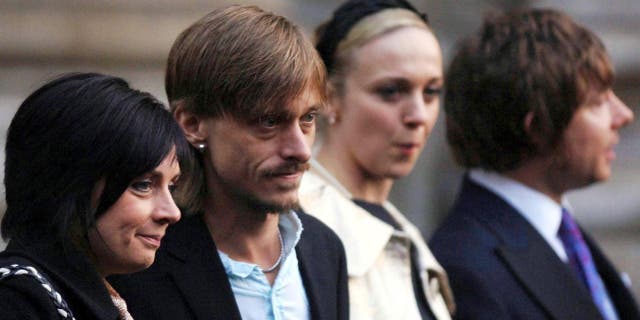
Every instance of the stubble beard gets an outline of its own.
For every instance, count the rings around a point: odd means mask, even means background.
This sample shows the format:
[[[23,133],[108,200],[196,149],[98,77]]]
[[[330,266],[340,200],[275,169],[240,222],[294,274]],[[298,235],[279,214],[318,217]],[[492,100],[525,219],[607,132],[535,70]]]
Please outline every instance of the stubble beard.
[[[296,210],[300,208],[297,192],[300,184],[300,178],[295,182],[276,184],[276,181],[270,181],[270,179],[281,174],[286,174],[294,172],[302,172],[306,171],[310,168],[310,164],[306,161],[303,162],[291,160],[274,167],[263,169],[256,173],[259,180],[255,183],[271,183],[276,185],[271,186],[275,191],[273,194],[274,198],[269,198],[269,196],[262,196],[260,190],[255,191],[234,179],[230,177],[226,177],[214,168],[211,171],[217,181],[217,188],[217,192],[222,192],[240,207],[244,207],[247,212],[254,215],[258,219],[265,219],[269,213],[287,213],[292,210]],[[291,198],[285,196],[291,193],[295,193]],[[216,193],[210,195],[216,198]]]
[[[285,213],[291,210],[299,209],[299,202],[297,198],[292,201],[282,201],[280,202],[261,199],[255,194],[245,193],[244,200],[251,210],[259,214],[276,213]]]
[[[256,212],[263,213],[285,213],[291,210],[295,210],[300,208],[297,192],[300,184],[300,179],[297,182],[279,186],[276,188],[283,192],[296,192],[295,200],[289,201],[271,201],[260,198],[257,194],[246,192],[243,194],[238,195],[243,198],[250,207],[252,209]],[[299,172],[303,173],[310,168],[309,162],[289,162],[274,168],[265,169],[259,173],[260,177],[268,178],[283,173]]]
[[[297,195],[297,191],[301,181],[277,187],[278,191],[285,193],[286,192],[296,192],[294,199],[288,200],[272,200],[263,198],[257,193],[242,187],[232,181],[226,181],[225,179],[221,179],[224,187],[231,195],[234,200],[246,207],[249,211],[253,212],[261,217],[266,217],[266,214],[271,213],[286,213],[292,210],[300,209],[299,201]],[[266,177],[274,170],[270,170],[259,176]],[[219,174],[219,178],[222,178]]]

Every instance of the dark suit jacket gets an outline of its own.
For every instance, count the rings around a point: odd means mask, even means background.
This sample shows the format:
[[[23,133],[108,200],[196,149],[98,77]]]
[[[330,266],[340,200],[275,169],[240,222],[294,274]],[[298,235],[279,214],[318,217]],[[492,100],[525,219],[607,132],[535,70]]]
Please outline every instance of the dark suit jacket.
[[[457,200],[444,224],[437,229],[429,243],[431,250],[448,273],[457,306],[457,319],[536,319],[579,320],[602,319],[587,289],[568,265],[564,263],[536,230],[511,206],[495,194],[466,177]],[[640,319],[640,315],[636,302],[621,280],[617,271],[591,239],[584,234],[593,256],[595,263],[619,314],[621,319]]]
[[[0,254],[0,267],[16,263],[25,266],[29,265],[35,267],[41,275],[45,277],[68,304],[76,319],[117,320],[119,316],[118,311],[113,304],[106,288],[96,270],[82,254],[72,249],[64,251],[62,246],[54,244],[43,244],[37,241],[29,244],[22,244],[13,240],[8,243],[7,250]],[[19,275],[0,280],[0,319],[61,319],[45,289],[31,276]]]
[[[195,215],[184,218],[178,223],[170,228],[157,255],[156,261],[148,270],[128,276],[122,276],[110,279],[116,289],[127,302],[130,311],[135,320],[182,319],[240,319],[240,315],[231,287],[211,236],[201,216]],[[299,263],[299,267],[310,305],[311,319],[318,320],[348,319],[348,296],[346,262],[344,249],[338,237],[327,227],[316,219],[303,213],[297,213],[304,227],[301,238],[296,247]]]

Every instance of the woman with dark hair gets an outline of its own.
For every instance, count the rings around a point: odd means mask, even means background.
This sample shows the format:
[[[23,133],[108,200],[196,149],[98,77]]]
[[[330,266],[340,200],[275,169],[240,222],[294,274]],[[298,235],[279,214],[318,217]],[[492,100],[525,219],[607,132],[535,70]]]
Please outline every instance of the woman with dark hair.
[[[150,95],[133,89],[122,79],[99,74],[79,73],[65,75],[46,84],[30,95],[20,106],[9,127],[6,145],[5,180],[7,208],[1,225],[2,237],[9,241],[6,250],[0,254],[0,313],[4,319],[130,319],[125,303],[104,278],[109,275],[135,272],[151,266],[167,226],[179,220],[180,212],[171,198],[182,168],[189,157],[189,150],[180,128],[165,107]]]
[[[409,174],[425,144],[437,118],[443,79],[441,48],[425,16],[404,0],[350,0],[339,7],[327,23],[318,28],[316,46],[327,67],[329,77],[328,122],[322,133],[322,140],[310,172],[305,174],[300,190],[300,201],[304,210],[330,226],[340,237],[345,246],[349,279],[350,319],[449,319],[453,303],[446,274],[430,252],[418,229],[387,200],[394,181]]]

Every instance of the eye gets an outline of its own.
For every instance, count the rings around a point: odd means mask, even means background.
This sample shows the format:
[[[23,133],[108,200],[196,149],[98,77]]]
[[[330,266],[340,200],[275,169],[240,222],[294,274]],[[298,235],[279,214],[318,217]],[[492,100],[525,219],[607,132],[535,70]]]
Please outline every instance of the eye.
[[[303,116],[301,119],[302,122],[308,124],[312,124],[314,123],[317,116],[317,112],[315,111],[311,111]]]
[[[427,87],[426,89],[425,87],[424,94],[426,96],[437,96],[441,94],[442,92],[442,88],[440,87]]]
[[[267,115],[260,117],[260,118],[258,122],[261,127],[268,128],[273,128],[277,125],[278,121],[276,117],[271,115]]]
[[[394,101],[398,99],[401,93],[402,89],[400,86],[396,85],[385,85],[379,87],[375,90],[376,94],[382,98],[382,100],[387,101]]]
[[[150,179],[145,179],[141,180],[138,180],[131,183],[130,188],[137,193],[142,194],[149,193],[152,189],[153,181]]]
[[[168,186],[168,188],[170,193],[173,194],[174,194],[178,186],[174,183],[173,183]]]

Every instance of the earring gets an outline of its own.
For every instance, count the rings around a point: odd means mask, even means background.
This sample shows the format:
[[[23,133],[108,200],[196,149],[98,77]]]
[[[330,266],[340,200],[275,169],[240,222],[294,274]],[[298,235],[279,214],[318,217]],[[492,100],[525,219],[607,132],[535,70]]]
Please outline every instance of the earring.
[[[200,153],[204,153],[206,149],[206,144],[204,143],[198,143],[197,142],[196,147]]]
[[[336,114],[334,113],[332,113],[328,115],[328,123],[331,125],[335,123],[336,121]]]

